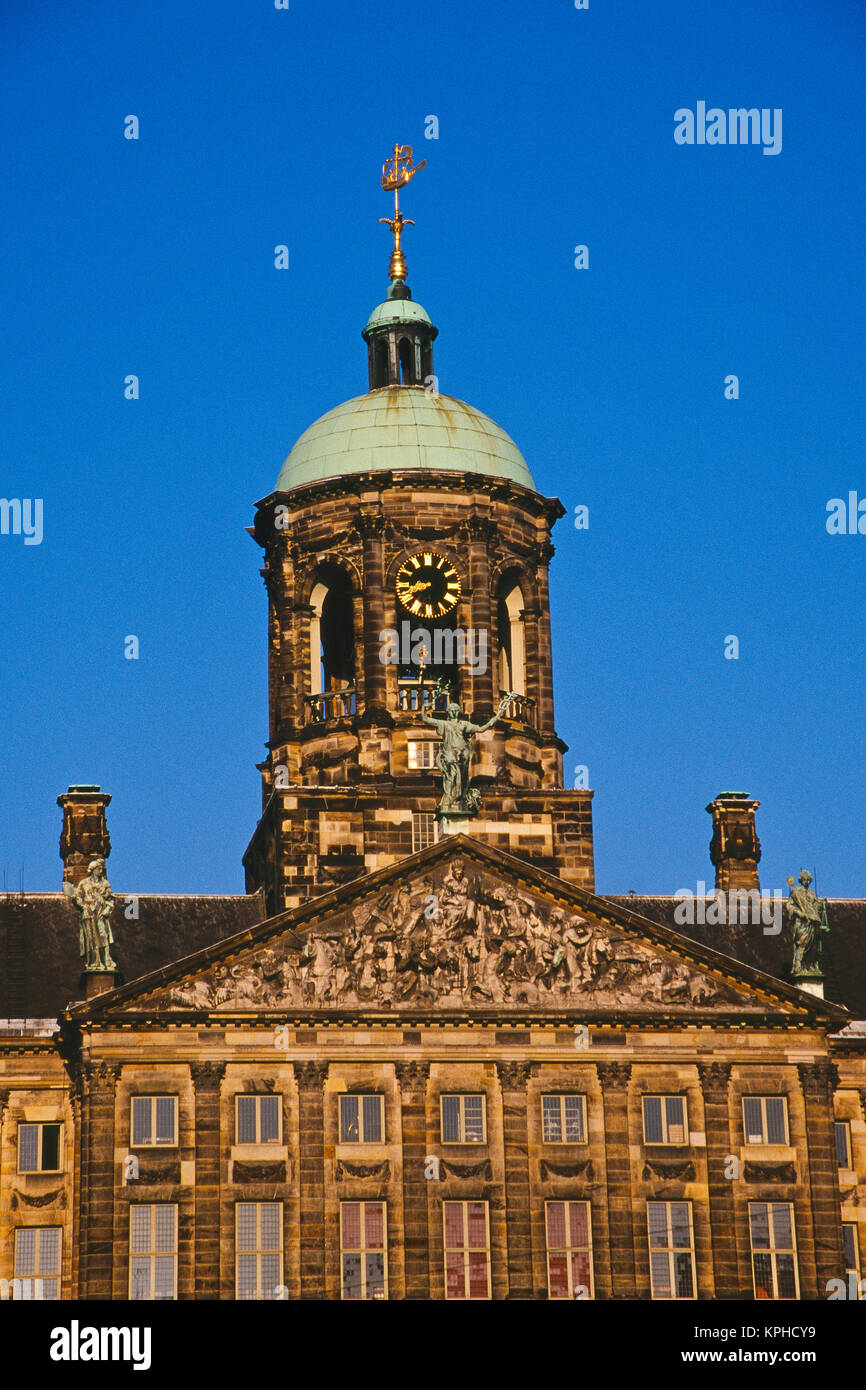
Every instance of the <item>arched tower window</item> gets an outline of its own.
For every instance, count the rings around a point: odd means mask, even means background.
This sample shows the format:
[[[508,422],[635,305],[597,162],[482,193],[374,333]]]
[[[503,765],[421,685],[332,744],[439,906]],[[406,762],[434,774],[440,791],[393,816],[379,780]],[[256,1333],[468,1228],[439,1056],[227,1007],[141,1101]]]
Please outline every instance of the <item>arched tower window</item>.
[[[310,623],[310,693],[314,695],[355,686],[355,645],[351,587],[347,575],[335,568],[323,572],[310,597],[312,612]]]
[[[375,389],[388,385],[389,374],[388,353],[388,344],[386,339],[378,338],[373,346],[373,363],[371,389]]]
[[[401,337],[398,342],[398,353],[402,385],[410,385],[415,384],[414,343],[408,337]]]
[[[519,583],[506,580],[500,588],[498,601],[499,673],[500,690],[522,695],[526,693],[524,610],[524,599]]]

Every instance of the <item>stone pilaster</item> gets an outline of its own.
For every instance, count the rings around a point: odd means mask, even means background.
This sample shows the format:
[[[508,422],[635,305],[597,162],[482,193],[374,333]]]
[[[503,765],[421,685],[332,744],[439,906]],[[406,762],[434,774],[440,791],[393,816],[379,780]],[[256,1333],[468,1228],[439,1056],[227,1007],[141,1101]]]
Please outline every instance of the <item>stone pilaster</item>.
[[[735,1299],[739,1297],[740,1283],[737,1255],[733,1180],[725,1176],[728,1159],[732,1152],[730,1127],[728,1091],[731,1073],[731,1063],[698,1063],[703,1095],[706,1132],[706,1151],[715,1299]]]
[[[306,1061],[293,1064],[299,1092],[299,1152],[300,1208],[299,1232],[301,1300],[324,1300],[326,1296],[325,1275],[324,1118],[323,1086],[329,1068],[326,1062]]]
[[[469,541],[469,586],[471,598],[471,625],[477,632],[486,632],[488,658],[485,671],[472,672],[471,704],[473,717],[485,723],[493,714],[499,691],[494,688],[494,680],[498,681],[498,636],[491,602],[489,553],[492,538],[496,529],[486,518],[470,517],[467,522]],[[461,700],[465,709],[468,703],[467,692],[461,690]],[[461,676],[461,681],[467,677],[465,671]]]
[[[632,1194],[630,1170],[628,1112],[628,1088],[631,1072],[631,1064],[623,1062],[601,1062],[596,1065],[603,1096],[611,1271],[611,1297],[615,1299],[633,1299],[637,1298]]]
[[[530,1064],[521,1062],[498,1062],[497,1067],[502,1094],[507,1237],[508,1255],[509,1299],[532,1299],[532,1250],[526,1083],[530,1074]]]
[[[81,1147],[81,1206],[79,1277],[79,1298],[111,1300],[114,1233],[114,1197],[115,1095],[120,1066],[103,1061],[99,1063],[84,1063],[83,1084]]]
[[[427,1154],[426,1107],[426,1087],[430,1069],[427,1061],[396,1062],[396,1073],[400,1088],[401,1100],[403,1200],[404,1248],[406,1295],[407,1300],[430,1299],[429,1245],[427,1187],[424,1161]]]
[[[195,1094],[195,1156],[194,1287],[196,1300],[215,1300],[219,1298],[220,1274],[220,1182],[221,1168],[220,1087],[226,1063],[206,1061],[191,1064],[191,1073]]]
[[[805,1103],[810,1196],[814,1235],[814,1283],[807,1287],[806,1271],[800,1266],[801,1299],[822,1299],[827,1297],[827,1284],[830,1279],[844,1277],[845,1264],[842,1237],[837,1165],[835,1155],[834,1117],[832,1093],[835,1069],[829,1061],[822,1059],[815,1062],[799,1064],[797,1068]]]

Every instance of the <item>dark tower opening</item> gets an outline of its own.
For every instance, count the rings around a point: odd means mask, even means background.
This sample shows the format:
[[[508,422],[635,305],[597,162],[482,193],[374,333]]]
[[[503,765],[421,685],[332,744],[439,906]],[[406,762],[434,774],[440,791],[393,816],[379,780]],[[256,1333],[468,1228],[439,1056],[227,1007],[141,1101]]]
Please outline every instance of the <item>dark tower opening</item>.
[[[414,346],[410,338],[402,337],[398,343],[398,352],[402,385],[411,385],[416,384],[415,379]]]
[[[323,690],[328,691],[353,686],[355,678],[355,643],[351,588],[347,576],[336,570],[327,578],[328,587],[322,603],[320,631]]]
[[[371,390],[389,385],[388,343],[385,339],[379,338],[374,342]]]

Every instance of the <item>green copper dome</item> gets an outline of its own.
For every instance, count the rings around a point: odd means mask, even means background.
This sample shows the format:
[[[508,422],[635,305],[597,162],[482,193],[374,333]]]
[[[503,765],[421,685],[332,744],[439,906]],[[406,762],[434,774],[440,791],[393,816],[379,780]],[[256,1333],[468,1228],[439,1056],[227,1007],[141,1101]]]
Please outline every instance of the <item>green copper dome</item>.
[[[303,433],[287,457],[275,486],[278,492],[336,477],[370,471],[408,469],[437,469],[491,476],[509,480],[535,491],[535,485],[524,458],[508,434],[482,412],[448,395],[427,393],[423,386],[386,386],[350,400],[327,412]],[[373,313],[410,304],[415,315],[419,312],[417,303],[397,300],[381,306]]]
[[[371,329],[394,323],[421,323],[432,326],[429,316],[424,308],[414,300],[391,298],[382,302],[373,310],[362,334],[365,338]]]

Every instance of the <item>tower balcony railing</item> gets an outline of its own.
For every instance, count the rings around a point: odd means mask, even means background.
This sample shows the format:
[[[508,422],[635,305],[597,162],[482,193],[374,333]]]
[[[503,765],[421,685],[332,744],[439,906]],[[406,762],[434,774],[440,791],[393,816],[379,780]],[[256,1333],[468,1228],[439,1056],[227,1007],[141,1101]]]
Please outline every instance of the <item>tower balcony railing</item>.
[[[417,712],[422,709],[444,712],[451,697],[447,692],[436,692],[435,687],[429,684],[422,685],[418,679],[401,679],[398,683],[398,709],[402,712]]]
[[[352,716],[357,713],[357,691],[355,686],[327,691],[305,697],[308,724],[326,723],[335,720]]]
[[[524,694],[511,695],[509,704],[504,710],[502,718],[508,721],[525,724],[532,728],[536,728],[536,703],[535,699]],[[500,690],[500,701],[508,693]]]

